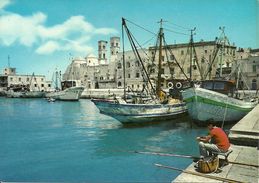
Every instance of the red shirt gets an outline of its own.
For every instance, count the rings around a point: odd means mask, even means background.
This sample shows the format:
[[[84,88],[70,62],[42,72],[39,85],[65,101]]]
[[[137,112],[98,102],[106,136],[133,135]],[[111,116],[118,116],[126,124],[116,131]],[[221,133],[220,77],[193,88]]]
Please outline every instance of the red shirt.
[[[210,135],[215,141],[215,145],[216,143],[217,147],[226,151],[227,151],[230,146],[229,140],[226,134],[221,128],[215,127],[211,130],[210,131]]]

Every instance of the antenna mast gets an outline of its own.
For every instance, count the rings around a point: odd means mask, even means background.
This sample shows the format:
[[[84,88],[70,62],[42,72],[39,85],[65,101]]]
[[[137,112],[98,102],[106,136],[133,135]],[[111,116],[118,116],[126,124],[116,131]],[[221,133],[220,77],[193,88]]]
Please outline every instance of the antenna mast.
[[[10,68],[10,56],[8,54],[8,68]]]

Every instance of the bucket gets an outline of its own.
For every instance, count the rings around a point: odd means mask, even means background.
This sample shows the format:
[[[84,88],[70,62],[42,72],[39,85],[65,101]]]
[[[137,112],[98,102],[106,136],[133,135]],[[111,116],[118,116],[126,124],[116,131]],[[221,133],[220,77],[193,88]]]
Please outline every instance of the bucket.
[[[216,157],[212,156],[208,157],[206,157],[202,159],[201,158],[198,162],[198,171],[202,173],[209,173],[213,172],[217,170],[219,166],[219,159],[216,155]]]

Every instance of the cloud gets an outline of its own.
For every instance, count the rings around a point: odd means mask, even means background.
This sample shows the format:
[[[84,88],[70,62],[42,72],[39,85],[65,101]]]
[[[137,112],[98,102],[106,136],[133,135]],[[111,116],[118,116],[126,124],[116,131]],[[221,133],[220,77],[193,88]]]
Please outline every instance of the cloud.
[[[61,47],[58,42],[53,41],[49,41],[45,43],[39,47],[36,51],[38,54],[50,54],[61,49],[59,48]]]
[[[39,54],[51,54],[57,51],[62,51],[89,52],[94,50],[89,44],[90,40],[95,36],[101,35],[118,34],[117,30],[110,28],[95,28],[92,24],[85,20],[84,16],[73,16],[68,19],[62,23],[51,26],[45,26],[48,17],[44,13],[40,12],[35,13],[30,16],[22,16],[18,14],[9,12],[8,13],[0,17],[0,43],[4,46],[11,46],[15,44],[19,44],[28,47],[36,47],[35,51]],[[10,3],[10,1],[6,0],[2,2],[2,0],[1,1],[0,7],[4,7]]]
[[[3,9],[10,4],[11,4],[11,1],[9,0],[0,0],[0,10]]]
[[[29,46],[30,46],[36,42],[39,37],[38,33],[37,32],[38,26],[42,25],[45,21],[46,20],[46,16],[42,13],[37,13],[33,15],[28,17],[23,17],[17,14],[10,14],[0,17],[0,39],[3,43],[3,45],[8,46],[9,46],[17,42],[22,45]]]
[[[79,42],[66,39],[65,40],[53,41],[49,41],[43,44],[36,49],[36,53],[40,54],[45,55],[51,54],[57,51],[68,51],[80,53],[86,53],[93,52],[94,50],[94,49],[86,44],[83,44]]]

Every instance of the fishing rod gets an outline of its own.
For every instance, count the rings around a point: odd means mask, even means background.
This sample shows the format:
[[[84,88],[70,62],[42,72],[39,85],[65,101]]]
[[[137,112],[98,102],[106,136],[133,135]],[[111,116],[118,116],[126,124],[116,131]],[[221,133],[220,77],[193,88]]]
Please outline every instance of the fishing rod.
[[[134,151],[134,153],[143,154],[155,155],[164,156],[174,157],[189,158],[197,161],[201,158],[200,157],[187,155],[182,155],[176,154],[166,153],[152,152],[138,151]],[[251,167],[259,168],[259,165],[250,164],[237,162],[228,161],[228,163],[233,164],[248,166],[253,166]]]
[[[185,170],[177,168],[170,166],[168,166],[160,164],[156,164],[154,165],[162,168],[165,168],[178,171],[189,174],[198,176],[211,179],[217,180],[225,182],[234,183],[241,183],[243,182],[231,179],[215,176],[204,174],[196,172]]]

